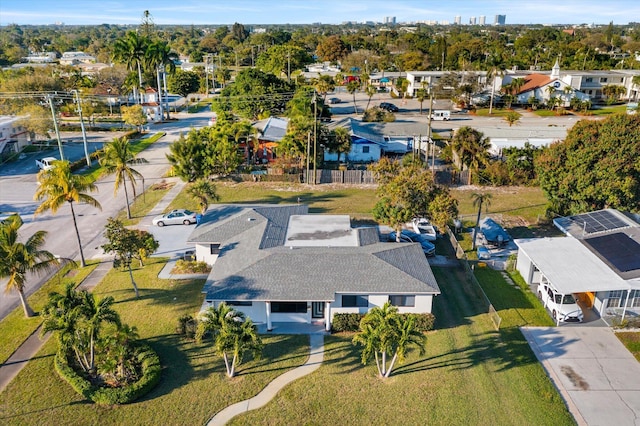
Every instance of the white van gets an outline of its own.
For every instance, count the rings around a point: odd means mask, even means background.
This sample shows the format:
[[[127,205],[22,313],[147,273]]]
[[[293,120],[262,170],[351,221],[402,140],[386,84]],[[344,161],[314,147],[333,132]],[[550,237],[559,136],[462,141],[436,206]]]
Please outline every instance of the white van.
[[[448,110],[434,110],[431,116],[432,119],[438,121],[446,121],[450,120],[450,111]]]

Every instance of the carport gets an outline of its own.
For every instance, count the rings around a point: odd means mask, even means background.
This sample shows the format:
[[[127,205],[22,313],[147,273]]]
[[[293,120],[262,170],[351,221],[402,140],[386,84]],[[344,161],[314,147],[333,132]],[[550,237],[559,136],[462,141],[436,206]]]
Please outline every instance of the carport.
[[[627,296],[631,288],[630,284],[615,273],[577,239],[569,237],[551,238],[519,239],[514,241],[519,248],[516,267],[528,285],[536,285],[544,280],[563,295],[570,294],[576,294],[578,299],[583,302],[590,301],[593,309],[601,315],[605,313],[609,297],[609,292],[618,290],[627,291]],[[626,312],[626,302],[623,313],[623,319]]]

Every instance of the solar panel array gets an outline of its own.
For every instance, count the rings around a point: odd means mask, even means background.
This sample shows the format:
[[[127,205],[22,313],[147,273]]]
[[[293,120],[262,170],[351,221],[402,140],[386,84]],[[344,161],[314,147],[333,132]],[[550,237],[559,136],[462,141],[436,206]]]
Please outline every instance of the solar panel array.
[[[617,269],[621,272],[627,272],[640,269],[640,244],[636,241],[625,234],[620,232],[618,233],[608,234],[601,236],[585,239],[584,242],[591,247]]]
[[[615,215],[610,211],[604,210],[592,212],[566,217],[555,219],[563,229],[568,229],[572,226],[580,227],[585,234],[592,234],[598,232],[613,230],[629,226],[627,222]]]

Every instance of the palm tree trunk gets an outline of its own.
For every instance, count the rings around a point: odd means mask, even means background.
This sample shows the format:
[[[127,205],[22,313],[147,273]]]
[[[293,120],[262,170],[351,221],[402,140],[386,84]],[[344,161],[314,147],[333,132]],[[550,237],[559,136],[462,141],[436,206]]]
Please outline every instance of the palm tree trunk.
[[[228,376],[231,377],[229,376],[230,368],[228,358],[226,352],[223,352],[223,358],[224,360],[227,373]]]
[[[91,333],[90,342],[90,358],[89,371],[94,371],[95,367],[95,345],[94,332],[92,329]]]
[[[131,215],[129,202],[128,193],[126,186],[126,177],[123,172],[123,184],[125,196],[127,213],[127,218],[130,219],[131,219]]]
[[[383,351],[382,354],[382,376],[384,377],[386,374],[386,351]]]
[[[22,306],[24,311],[25,317],[29,318],[33,316],[34,314],[33,310],[32,310],[27,301],[24,295],[23,289],[19,289],[18,292]]]
[[[130,262],[129,260],[128,267],[129,272],[130,276],[130,279],[134,289],[136,299],[137,298],[139,297],[139,292],[133,276]]]
[[[81,261],[81,267],[85,267],[87,265],[86,264],[83,252],[81,240],[78,227],[74,209],[73,206],[73,202],[69,202],[72,214],[72,215],[74,226],[76,233],[78,245]]]
[[[387,378],[389,377],[392,370],[397,359],[397,350],[393,357],[389,367],[384,377]]]
[[[378,370],[379,376],[383,376],[382,371],[378,355],[378,354],[377,350],[375,353],[375,357],[376,365]]]
[[[231,370],[229,376],[230,378],[235,376],[235,369],[237,361],[237,357],[238,357],[236,353],[235,352],[232,361]]]

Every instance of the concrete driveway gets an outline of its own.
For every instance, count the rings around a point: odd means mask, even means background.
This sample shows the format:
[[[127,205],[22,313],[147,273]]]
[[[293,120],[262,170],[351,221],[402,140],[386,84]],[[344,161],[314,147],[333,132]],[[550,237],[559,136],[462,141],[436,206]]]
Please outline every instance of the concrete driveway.
[[[617,338],[611,329],[604,327],[523,327],[521,330],[532,349],[565,400],[569,409],[579,425],[597,425],[636,426],[640,425],[640,364]]]

